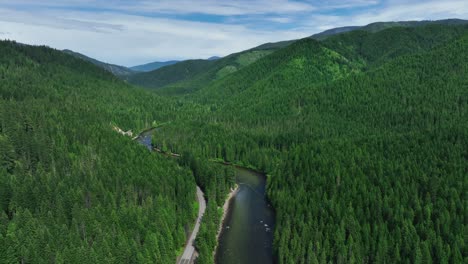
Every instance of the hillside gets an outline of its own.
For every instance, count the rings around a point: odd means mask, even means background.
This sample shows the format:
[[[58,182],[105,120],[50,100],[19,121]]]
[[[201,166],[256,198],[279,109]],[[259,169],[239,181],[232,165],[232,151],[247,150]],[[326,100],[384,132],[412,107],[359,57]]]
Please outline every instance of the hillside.
[[[197,60],[186,61],[166,67],[160,71],[156,70],[131,76],[129,82],[136,85],[157,90],[160,94],[171,95],[181,95],[191,93],[237,71],[263,57],[279,49],[281,49],[297,41],[298,40],[292,40],[273,43],[267,43],[243,52],[233,54],[215,61]],[[313,39],[323,41],[331,37],[345,33],[354,31],[374,33],[391,28],[415,28],[430,25],[440,25],[444,26],[457,25],[463,25],[468,23],[466,20],[450,19],[445,20],[427,21],[378,22],[363,26],[354,26],[331,29],[314,35],[309,38]]]
[[[126,67],[112,64],[110,64],[103,62],[97,60],[76,52],[69,50],[63,50],[63,52],[73,56],[77,58],[85,60],[90,62],[97,66],[102,68],[110,72],[116,76],[124,78],[129,75],[133,74],[135,71]]]
[[[112,125],[136,131],[146,128],[154,121],[161,122],[171,119],[170,102],[141,90],[130,87],[107,72],[85,61],[46,47],[34,47],[1,41],[0,48],[0,139],[0,262],[11,263],[67,263],[173,263],[176,257],[176,251],[185,244],[185,228],[192,224],[196,213],[193,203],[195,195],[195,182],[190,170],[182,168],[173,161],[150,153],[143,147],[112,130]]]
[[[230,163],[264,172],[267,180],[266,192],[274,210],[275,225],[264,232],[274,231],[273,249],[277,263],[466,263],[468,259],[466,237],[468,199],[468,25],[466,20],[453,20],[375,23],[362,27],[337,28],[305,39],[267,44],[217,59],[184,61],[152,71],[127,75],[130,84],[154,89],[150,91],[128,84],[89,60],[45,47],[34,47],[0,40],[0,226],[0,260],[11,263],[174,263],[196,218],[195,186],[201,186],[208,204],[195,245],[200,255],[196,263],[211,264],[226,195],[234,186],[235,173],[231,166],[223,166],[218,163]],[[112,130],[113,125],[136,132],[159,124],[151,140],[163,155],[148,152],[146,148]],[[177,160],[169,157],[172,153],[179,153]]]
[[[285,47],[293,43],[298,40],[291,40],[274,43],[267,43],[243,52],[233,54],[223,58],[213,57],[206,60],[196,60],[178,61],[156,62],[135,66],[129,68],[121,66],[105,63],[70,50],[63,50],[66,53],[90,62],[133,84],[144,87],[153,89],[157,89],[159,93],[169,95],[180,95],[194,92],[216,80],[220,79],[236,71],[277,50]],[[355,26],[336,28],[325,31],[311,36],[310,38],[323,41],[330,37],[348,32],[357,31],[362,31],[374,33],[390,28],[401,27],[411,28],[429,25],[463,25],[468,23],[466,20],[452,19],[445,20],[427,21],[376,22],[365,26]],[[162,71],[157,71],[162,67]]]
[[[212,65],[213,61],[201,60],[188,60],[153,71],[147,72],[137,73],[129,78],[129,82],[136,85],[145,87],[150,88],[159,88],[169,84],[171,84],[188,80],[193,80],[195,76],[202,75],[205,73],[208,68]]]
[[[185,61],[172,65],[164,67],[158,70],[142,73],[138,73],[131,76],[128,81],[133,84],[157,90],[160,94],[174,95],[191,93],[205,86],[214,80],[220,79],[229,74],[237,71],[263,57],[271,53],[273,50],[261,51],[252,50],[234,54],[222,58],[207,60],[191,60]]]
[[[181,120],[166,127],[158,133],[158,139],[177,152],[189,151],[201,157],[214,158],[254,167],[268,173],[268,193],[278,214],[274,245],[281,263],[463,263],[466,246],[463,236],[466,225],[463,212],[468,152],[467,92],[468,26],[428,25],[414,28],[396,27],[375,32],[355,31],[331,37],[324,41],[306,39],[298,41],[263,58],[180,99],[204,104],[208,112],[185,121]]]
[[[178,63],[181,61],[171,60],[173,61],[157,62],[153,62],[141,65],[134,66],[129,68],[131,70],[132,70],[136,72],[147,72],[156,70],[160,68]]]
[[[421,27],[429,25],[441,25],[445,26],[456,25],[461,25],[468,24],[468,20],[454,19],[444,19],[446,20],[424,21],[408,21],[386,22],[377,22],[369,24],[365,26],[356,26],[344,27],[327,30],[323,32],[316,34],[310,37],[319,40],[323,40],[331,36],[353,31],[360,30],[372,33],[375,33],[389,28],[400,27],[406,27],[410,28],[415,27]]]
[[[333,28],[313,35],[309,37],[316,40],[324,40],[330,37],[354,31],[365,31],[371,33],[376,33],[383,30],[396,27],[405,27],[409,28],[416,27],[421,27],[429,25],[440,25],[444,26],[463,25],[468,24],[468,20],[456,19],[444,19],[446,20],[422,21],[408,21],[386,22],[377,22],[373,23],[363,26],[350,26]],[[287,46],[297,40],[292,40],[290,41],[282,41],[274,43],[267,43],[259,46],[254,49],[259,49],[282,48]]]
[[[270,194],[277,208],[285,214],[279,218],[278,229],[291,231],[278,234],[276,242],[279,249],[280,259],[285,260],[307,258],[327,259],[333,262],[411,262],[462,263],[465,245],[459,233],[467,227],[463,220],[463,194],[467,160],[468,132],[466,91],[463,87],[466,82],[468,40],[466,36],[417,55],[404,56],[386,63],[368,73],[345,79],[321,87],[305,96],[305,112],[314,128],[309,127],[311,137],[301,146],[294,146],[283,160],[288,160],[274,175],[270,184]],[[441,225],[452,227],[444,230],[437,229]],[[297,243],[309,249],[298,249]],[[319,231],[311,232],[318,225]],[[303,219],[297,220],[303,214]]]

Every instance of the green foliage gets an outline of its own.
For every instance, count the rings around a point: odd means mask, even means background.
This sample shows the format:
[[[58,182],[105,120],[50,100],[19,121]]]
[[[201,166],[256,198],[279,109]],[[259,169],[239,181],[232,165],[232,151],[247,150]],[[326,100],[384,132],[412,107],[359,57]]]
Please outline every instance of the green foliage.
[[[204,87],[211,82],[229,75],[244,67],[273,52],[273,50],[250,50],[239,53],[233,54],[217,60],[193,60],[185,61],[153,71],[144,73],[138,73],[133,75],[129,78],[129,82],[133,84],[153,89],[157,89],[158,93],[168,95],[182,95],[192,93]]]
[[[126,67],[112,64],[105,63],[76,52],[74,52],[70,50],[63,50],[64,53],[68,54],[80,59],[91,62],[92,63],[97,66],[102,68],[110,72],[116,76],[120,77],[125,79],[128,76],[135,73],[135,71]]]
[[[193,78],[197,76],[206,72],[216,61],[202,60],[188,60],[172,65],[170,65],[154,71],[137,73],[129,77],[129,82],[141,86],[151,88],[160,88],[169,84],[172,84],[189,80],[193,80]]]
[[[280,263],[431,263],[462,263],[466,258],[464,236],[466,232],[466,201],[468,142],[468,93],[468,28],[464,26],[428,26],[411,29],[393,28],[374,33],[354,32],[330,38],[323,42],[302,40],[269,55],[221,79],[211,82],[194,94],[178,101],[198,103],[198,112],[161,129],[159,139],[178,152],[192,151],[199,156],[252,165],[268,173],[268,195],[276,210],[275,250]]]
[[[167,121],[173,110],[167,101],[144,91],[131,88],[108,73],[86,62],[49,48],[28,46],[2,41],[0,45],[0,152],[0,260],[7,263],[172,263],[176,258],[175,251],[185,243],[185,237],[180,232],[183,227],[192,224],[194,220],[193,203],[195,184],[191,172],[178,166],[174,161],[152,154],[128,138],[112,131],[111,122],[123,128],[137,131],[147,127],[155,120],[162,122]]]
[[[235,66],[229,65],[227,66],[226,66],[217,72],[217,78],[222,78],[238,70],[237,69]]]
[[[200,186],[204,192],[207,199],[207,207],[202,219],[202,224],[195,242],[195,246],[201,256],[197,259],[197,263],[214,263],[213,254],[214,250],[217,243],[217,239],[216,235],[220,224],[220,216],[218,212],[218,208],[223,206],[227,194],[234,185],[235,180],[234,169],[229,166],[224,166],[220,164],[208,161],[204,159],[196,158],[192,153],[194,152],[185,152],[180,158],[179,163],[184,166],[189,167],[192,171],[198,186]]]
[[[267,55],[271,54],[273,51],[274,50],[253,50],[251,51],[238,54],[240,55],[236,58],[236,62],[241,66],[247,66],[264,57]]]
[[[463,263],[467,258],[466,231],[468,135],[468,28],[464,26],[430,26],[411,28],[395,27],[372,33],[357,31],[328,38],[321,42],[309,39],[298,41],[239,68],[236,61],[243,53],[205,64],[192,63],[193,68],[165,68],[183,74],[178,77],[170,76],[160,93],[189,95],[175,98],[161,97],[127,86],[104,71],[47,48],[34,48],[1,41],[0,81],[0,243],[0,256],[10,262],[53,259],[57,262],[156,262],[167,263],[175,261],[175,252],[183,245],[182,227],[188,230],[194,219],[193,201],[195,182],[202,187],[209,202],[196,244],[200,263],[211,263],[220,216],[218,210],[234,180],[234,174],[218,164],[208,163],[209,159],[247,165],[268,173],[268,195],[276,211],[276,221],[274,245],[279,263]],[[157,129],[153,141],[158,148],[182,155],[177,164],[165,157],[142,152],[142,148],[111,130],[110,123],[136,131],[149,127],[155,121],[159,123],[172,121]],[[230,64],[238,70],[217,79],[215,74]]]

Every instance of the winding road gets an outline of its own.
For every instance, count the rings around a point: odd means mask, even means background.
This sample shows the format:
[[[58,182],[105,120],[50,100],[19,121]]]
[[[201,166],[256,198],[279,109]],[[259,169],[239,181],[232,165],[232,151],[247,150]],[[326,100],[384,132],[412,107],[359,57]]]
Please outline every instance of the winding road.
[[[193,244],[195,240],[200,227],[201,220],[205,212],[206,208],[206,202],[204,198],[204,194],[198,186],[196,187],[197,191],[197,198],[199,203],[199,207],[198,216],[193,230],[186,244],[184,251],[182,255],[177,263],[180,264],[186,264],[193,263],[196,256],[196,252]]]
[[[204,194],[200,188],[196,185],[196,192],[197,198],[199,205],[198,216],[195,225],[189,238],[185,246],[184,251],[180,258],[178,258],[177,264],[186,264],[193,263],[196,257],[196,253],[194,245],[193,245],[199,230],[201,221],[206,209],[206,202],[204,196]],[[137,141],[141,144],[146,146],[150,151],[154,150],[160,153],[177,158],[181,156],[175,153],[171,153],[167,154],[163,152],[159,149],[152,146],[151,138],[152,132],[157,128],[151,128],[145,130],[137,135],[132,139]],[[115,126],[114,125],[113,129],[123,135],[127,135],[128,133]]]

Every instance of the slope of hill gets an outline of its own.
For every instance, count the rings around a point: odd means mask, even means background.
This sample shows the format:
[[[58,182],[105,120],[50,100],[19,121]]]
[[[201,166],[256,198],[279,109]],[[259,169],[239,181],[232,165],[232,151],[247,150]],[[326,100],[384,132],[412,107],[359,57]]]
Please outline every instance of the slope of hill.
[[[194,217],[194,180],[205,189],[208,205],[197,246],[203,254],[200,263],[211,263],[219,215],[218,209],[232,183],[232,173],[201,160],[216,159],[256,168],[267,173],[267,192],[276,212],[274,247],[279,263],[466,263],[466,194],[468,163],[468,27],[464,21],[449,20],[444,22],[421,22],[405,24],[371,24],[367,30],[353,30],[318,41],[310,38],[260,49],[256,48],[216,60],[187,61],[138,75],[132,82],[157,88],[163,94],[186,94],[178,98],[162,97],[128,86],[107,72],[88,63],[47,48],[20,46],[10,42],[0,42],[0,163],[0,258],[12,263],[54,259],[58,262],[97,263],[173,262],[177,250],[184,242],[184,229]],[[159,129],[153,141],[163,149],[183,154],[178,163],[144,152],[127,139],[110,131],[110,121],[124,128],[142,129],[154,120],[158,122],[172,121]]]
[[[170,103],[148,92],[128,86],[108,72],[85,61],[46,47],[34,47],[1,41],[0,46],[0,155],[0,259],[6,263],[154,263],[174,263],[176,256],[176,251],[185,244],[185,228],[193,223],[195,212],[194,204],[195,184],[191,171],[182,168],[173,161],[150,153],[143,147],[113,131],[112,125],[137,131],[150,126],[153,120],[160,122],[167,121],[172,114]]]
[[[178,63],[182,62],[183,61],[175,60],[170,60],[172,61],[158,62],[154,62],[141,65],[135,66],[128,68],[136,72],[148,72],[156,70],[163,67],[172,65]],[[222,57],[215,56],[213,56],[207,59],[208,61],[212,61],[220,59]],[[204,60],[199,60],[202,61]]]
[[[90,62],[97,66],[98,66],[110,72],[116,76],[124,78],[125,77],[134,73],[135,71],[126,67],[112,64],[110,64],[103,62],[97,60],[76,52],[69,50],[63,50],[63,52],[73,56],[77,58],[85,60]]]
[[[444,19],[446,20],[423,21],[409,21],[387,22],[377,22],[369,24],[365,26],[352,26],[333,28],[310,36],[310,38],[318,40],[324,40],[332,36],[359,30],[374,33],[381,31],[385,29],[396,27],[420,27],[430,25],[442,25],[446,26],[455,25],[463,25],[468,24],[468,20],[456,19]],[[267,43],[259,46],[254,49],[260,49],[281,48],[286,47],[297,40],[291,40],[289,41],[282,41],[274,43]]]
[[[201,102],[212,103],[222,102],[226,112],[230,112],[234,108],[244,109],[245,113],[263,111],[276,114],[272,109],[291,104],[293,100],[300,100],[300,98],[294,98],[293,95],[300,97],[299,89],[305,89],[319,82],[330,81],[344,77],[350,74],[368,70],[382,63],[399,56],[423,51],[462,35],[468,31],[468,26],[453,26],[431,25],[426,27],[414,28],[392,28],[376,33],[369,33],[362,31],[357,31],[335,36],[320,42],[310,39],[303,39],[262,59],[247,67],[220,80],[215,81],[208,85],[192,96]],[[269,95],[273,96],[267,100],[257,100]],[[238,117],[252,117],[247,114],[238,115]],[[267,102],[271,104],[268,108],[262,102]]]
[[[191,95],[178,99],[203,103],[208,112],[167,126],[157,136],[176,152],[190,151],[199,156],[221,159],[254,167],[269,173],[268,192],[276,210],[277,220],[274,244],[280,263],[432,263],[463,263],[466,250],[463,234],[467,227],[464,210],[468,163],[468,105],[466,87],[468,80],[468,26],[429,25],[415,28],[395,27],[373,33],[358,31],[341,34],[320,42],[309,39],[301,40],[262,58],[236,72],[215,81]]]
[[[188,60],[179,63],[162,68],[158,70],[147,72],[137,73],[129,78],[129,82],[133,84],[145,87],[152,88],[159,88],[169,84],[177,83],[178,82],[188,80],[192,80],[195,76],[204,74],[211,65],[212,65],[213,61],[201,60]]]
[[[410,21],[384,22],[377,22],[369,24],[365,26],[355,26],[336,28],[332,29],[316,34],[310,37],[319,40],[323,40],[331,36],[358,30],[374,33],[381,31],[385,29],[396,27],[418,27],[430,25],[461,25],[468,24],[468,20],[454,19],[444,19],[446,20]]]
[[[158,89],[158,93],[173,95],[191,93],[203,87],[214,80],[220,79],[240,69],[273,52],[272,50],[262,51],[250,50],[243,52],[234,54],[221,58],[213,60],[188,60],[153,71],[144,73],[138,73],[131,76],[128,81],[133,84],[154,89]]]
[[[181,61],[173,60],[172,61],[158,62],[153,62],[141,65],[134,66],[129,68],[130,69],[136,72],[147,72],[156,70],[160,68],[178,63]]]
[[[212,82],[220,79],[231,74],[265,56],[279,49],[281,49],[297,41],[298,40],[291,40],[274,43],[267,43],[243,52],[233,54],[217,60],[215,64],[204,60],[193,60],[175,64],[160,71],[157,70],[145,73],[141,73],[130,77],[129,82],[141,86],[153,89],[157,89],[159,93],[169,95],[179,95],[192,93],[208,85]],[[324,41],[333,36],[340,35],[344,33],[356,31],[374,33],[390,28],[401,27],[409,28],[420,27],[430,25],[440,25],[444,26],[457,25],[463,25],[468,23],[466,20],[450,19],[445,20],[431,21],[384,22],[379,22],[370,24],[366,26],[357,26],[337,28],[329,30],[314,35],[309,38]]]
[[[304,117],[309,118],[310,138],[301,146],[295,146],[283,160],[287,160],[270,180],[270,197],[274,200],[275,208],[284,213],[279,216],[277,228],[286,232],[278,232],[276,243],[281,261],[307,259],[326,259],[332,262],[411,262],[462,263],[466,245],[459,233],[466,229],[463,212],[463,186],[466,182],[468,135],[466,82],[467,78],[468,40],[466,36],[417,55],[403,56],[385,63],[370,72],[319,87],[304,95]],[[439,224],[452,228],[439,229]]]

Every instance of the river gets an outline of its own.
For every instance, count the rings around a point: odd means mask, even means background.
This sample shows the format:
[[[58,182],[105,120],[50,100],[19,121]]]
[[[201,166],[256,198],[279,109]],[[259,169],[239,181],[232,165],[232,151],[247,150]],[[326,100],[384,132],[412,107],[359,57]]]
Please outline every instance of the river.
[[[266,185],[266,175],[251,170],[239,167],[235,167],[236,173],[236,181],[239,189],[236,195],[230,200],[229,209],[226,215],[221,232],[215,257],[217,264],[235,264],[239,263],[244,264],[269,264],[274,263],[273,250],[274,212],[265,195]],[[153,130],[142,133],[138,138],[138,142],[150,149],[152,148],[151,141]]]
[[[236,167],[236,181],[239,186],[237,194],[231,199],[229,209],[225,219],[216,254],[216,263],[221,264],[231,264],[238,263],[247,264],[251,263],[253,264],[274,263],[272,243],[273,243],[274,213],[273,209],[267,200],[265,195],[266,181],[265,175],[243,168]]]
[[[146,131],[142,133],[139,135],[138,136],[136,140],[141,144],[148,148],[151,151],[153,151],[152,146],[152,133],[153,133],[155,129],[151,129],[151,130]]]

